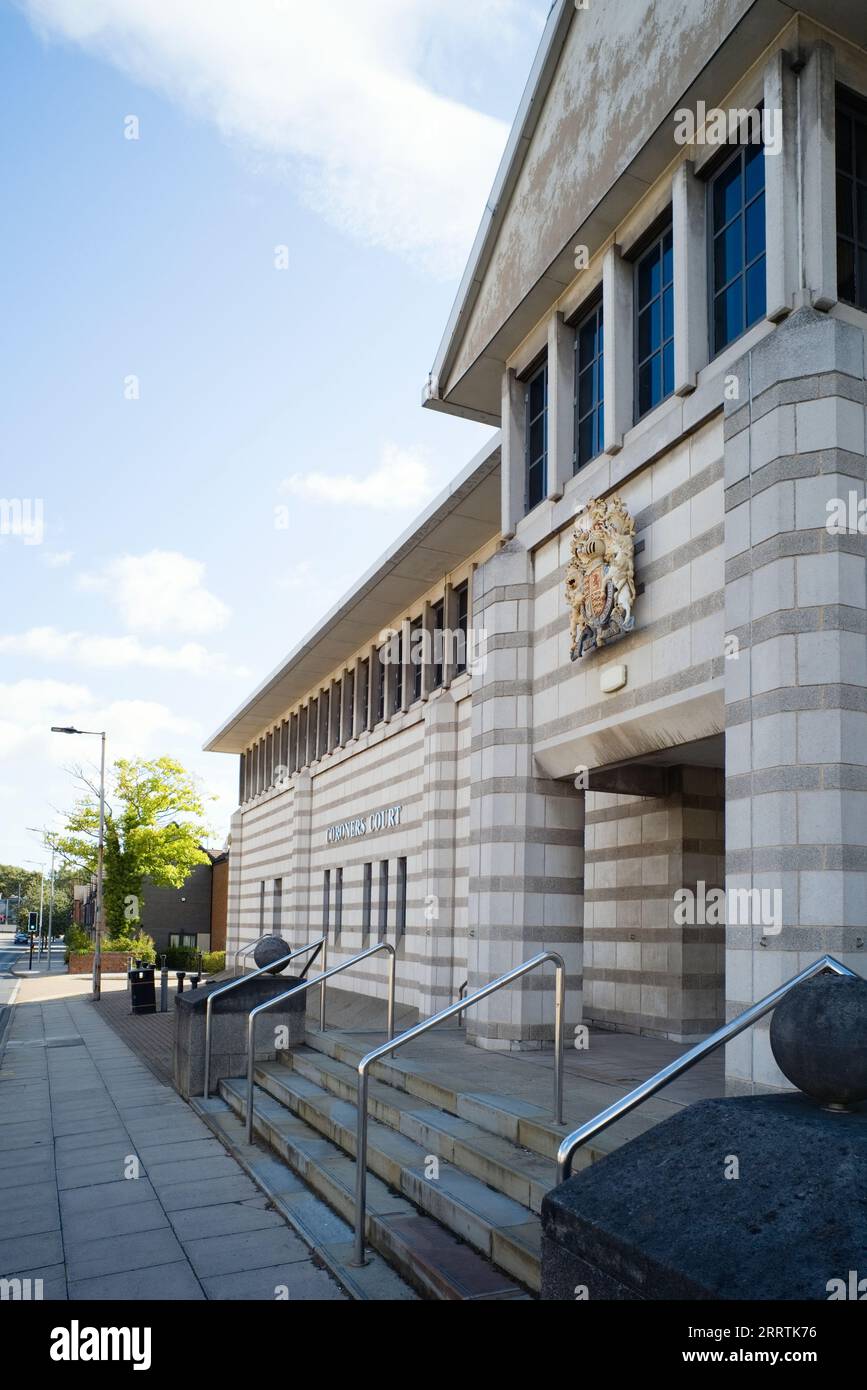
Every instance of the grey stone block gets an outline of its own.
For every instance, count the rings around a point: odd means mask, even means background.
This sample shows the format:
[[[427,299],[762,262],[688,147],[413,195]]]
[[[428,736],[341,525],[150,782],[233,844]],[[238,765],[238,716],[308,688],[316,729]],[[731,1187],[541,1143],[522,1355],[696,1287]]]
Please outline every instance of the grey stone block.
[[[253,1008],[286,992],[293,986],[291,977],[274,977],[267,975],[245,980],[243,984],[221,996],[213,1005],[210,1083],[213,1090],[221,1078],[240,1075],[246,1070],[247,1018]],[[174,1073],[176,1088],[185,1099],[204,1093],[205,1008],[209,993],[220,986],[207,985],[178,997],[176,1001]],[[303,1043],[306,1011],[306,991],[272,1010],[260,1020],[256,1036],[256,1059],[273,1060],[276,1056],[275,1029],[284,1029],[287,1049]],[[238,1058],[244,1060],[239,1069]]]
[[[867,1112],[832,1116],[800,1094],[703,1101],[638,1137],[548,1194],[542,1204],[542,1298],[574,1302],[576,1286],[586,1285],[591,1299],[827,1300],[830,1282],[857,1268],[867,1241],[867,1210],[860,1195],[861,1177],[867,1157]],[[727,1180],[724,1170],[726,1154],[739,1158],[739,1178]]]

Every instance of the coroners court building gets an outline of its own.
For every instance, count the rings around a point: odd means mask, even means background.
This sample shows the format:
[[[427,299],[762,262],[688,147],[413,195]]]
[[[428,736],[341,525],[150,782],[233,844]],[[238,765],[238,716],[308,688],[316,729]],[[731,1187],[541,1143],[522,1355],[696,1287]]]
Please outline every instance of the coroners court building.
[[[229,950],[275,928],[297,945],[328,931],[331,964],[384,937],[397,948],[398,999],[424,1017],[548,947],[562,955],[568,968],[567,1031],[579,1025],[683,1041],[703,1036],[826,951],[863,973],[867,930],[867,574],[865,570],[865,377],[867,317],[867,13],[861,0],[691,0],[665,7],[638,0],[606,5],[560,0],[554,6],[423,400],[426,407],[496,426],[494,438],[206,745],[240,758],[239,805],[231,823]],[[466,1045],[497,1050],[546,1048],[553,1039],[550,978],[538,971],[466,1014]],[[733,1087],[783,1086],[762,1025],[728,1046],[727,1068]],[[374,957],[337,979],[345,990],[385,998],[383,963]]]

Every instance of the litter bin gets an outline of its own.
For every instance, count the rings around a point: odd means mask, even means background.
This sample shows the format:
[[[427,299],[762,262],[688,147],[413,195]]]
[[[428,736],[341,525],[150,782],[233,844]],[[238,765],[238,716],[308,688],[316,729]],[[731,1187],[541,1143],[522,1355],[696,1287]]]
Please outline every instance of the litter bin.
[[[131,1014],[152,1014],[156,1012],[156,1000],[154,967],[131,970],[129,976],[131,996]]]

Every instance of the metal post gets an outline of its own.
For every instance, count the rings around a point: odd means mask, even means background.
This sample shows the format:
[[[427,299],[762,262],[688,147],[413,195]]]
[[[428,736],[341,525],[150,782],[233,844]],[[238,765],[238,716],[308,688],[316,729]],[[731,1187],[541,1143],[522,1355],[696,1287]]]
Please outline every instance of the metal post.
[[[96,922],[92,998],[95,1003],[101,1000],[101,974],[102,970],[101,951],[101,941],[104,924],[103,919],[104,895],[103,891],[104,869],[105,801],[105,770],[106,734],[102,731],[101,736],[99,824],[99,844],[98,849]]]
[[[394,964],[395,952],[390,943],[380,942],[310,980],[297,981],[293,988],[259,1005],[251,1011],[248,1017],[247,1040],[246,1134],[248,1144],[252,1144],[253,1130],[253,1100],[255,1059],[254,1055],[255,1025],[257,1016],[285,1001],[292,994],[306,991],[324,983],[324,978],[338,974],[361,961],[374,955],[383,950],[389,953],[391,964],[388,979],[389,1000],[388,1007],[390,1043],[394,1012],[395,976]]]
[[[39,946],[37,961],[41,962],[43,949],[43,917],[44,895],[44,869],[42,869],[41,874],[39,915],[38,922]]]
[[[319,1028],[321,1032],[325,1032],[326,1020],[326,991],[325,972],[327,972],[327,929],[323,941],[322,964],[322,983],[320,997],[320,1015]]]
[[[166,962],[166,956],[163,954],[160,976],[160,1011],[164,1013],[168,1011],[168,978],[169,974]]]
[[[51,851],[50,885],[49,906],[48,941],[48,970],[50,973],[51,967],[51,950],[53,926],[53,915],[55,892],[54,872],[55,854],[56,845],[52,840]]]
[[[565,992],[565,961],[557,954],[546,950],[474,992],[468,997],[440,1011],[408,1029],[396,1038],[390,1037],[387,1042],[367,1053],[357,1064],[356,1202],[353,1265],[359,1267],[365,1265],[367,1120],[368,1072],[373,1063],[379,1058],[390,1054],[443,1021],[460,1015],[475,1004],[545,963],[551,962],[556,966],[555,996],[554,1114],[558,1124],[562,1124],[563,1023]],[[252,1110],[252,1085],[248,1090],[248,1108]]]

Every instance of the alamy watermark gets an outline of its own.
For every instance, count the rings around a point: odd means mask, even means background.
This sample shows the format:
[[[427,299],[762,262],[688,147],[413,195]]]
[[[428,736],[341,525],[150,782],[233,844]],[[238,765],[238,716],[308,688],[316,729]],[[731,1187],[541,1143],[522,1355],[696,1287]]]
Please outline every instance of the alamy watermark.
[[[42,498],[24,498],[14,499],[0,498],[0,535],[21,538],[25,545],[41,545],[44,538],[44,504]]]
[[[675,128],[674,135],[675,143],[680,146],[697,145],[716,146],[742,144],[763,145],[767,155],[777,155],[782,152],[783,136],[782,109],[765,106],[761,108],[728,108],[708,107],[704,101],[699,101],[694,111],[689,108],[679,108],[674,115]]]
[[[783,923],[782,889],[734,888],[708,887],[703,880],[698,880],[695,889],[683,887],[674,892],[674,923],[681,926],[710,926],[733,925],[762,926],[764,935],[776,935],[781,932]]]

